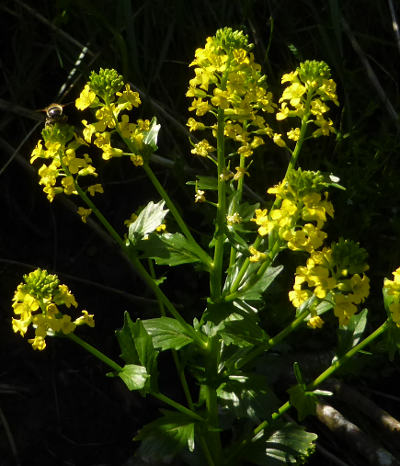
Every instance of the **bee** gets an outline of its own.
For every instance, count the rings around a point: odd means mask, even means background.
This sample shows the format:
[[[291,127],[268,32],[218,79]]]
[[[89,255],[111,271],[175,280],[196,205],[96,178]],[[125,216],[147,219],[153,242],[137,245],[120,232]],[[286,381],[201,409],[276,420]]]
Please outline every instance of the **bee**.
[[[42,111],[46,113],[45,127],[46,126],[51,125],[57,122],[66,122],[67,120],[67,116],[63,114],[63,109],[67,104],[63,104],[53,103],[40,111]]]

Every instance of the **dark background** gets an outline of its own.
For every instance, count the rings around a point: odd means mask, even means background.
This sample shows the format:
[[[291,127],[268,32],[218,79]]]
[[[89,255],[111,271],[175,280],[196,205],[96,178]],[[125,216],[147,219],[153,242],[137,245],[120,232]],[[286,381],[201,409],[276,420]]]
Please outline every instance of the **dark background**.
[[[82,329],[80,335],[117,360],[119,352],[113,330],[122,326],[123,311],[128,310],[133,318],[155,315],[156,307],[150,295],[112,244],[106,241],[95,227],[82,225],[69,199],[49,203],[38,184],[38,176],[27,161],[40,135],[42,113],[36,111],[59,99],[58,93],[85,45],[88,49],[61,100],[66,103],[74,101],[92,69],[114,68],[141,90],[143,104],[136,113],[137,118],[157,117],[162,126],[158,154],[164,159],[153,167],[171,197],[185,207],[185,215],[198,238],[209,232],[210,216],[192,203],[193,190],[184,183],[196,172],[206,170],[191,155],[185,124],[188,116],[186,90],[192,71],[188,67],[196,51],[220,27],[242,28],[255,45],[256,60],[261,63],[275,95],[280,93],[280,76],[307,58],[327,61],[337,84],[341,106],[331,114],[340,133],[338,137],[320,138],[305,145],[300,166],[333,172],[347,189],[331,193],[336,214],[328,229],[332,241],[342,236],[358,241],[369,253],[371,295],[367,303],[370,315],[369,332],[386,319],[381,299],[382,282],[400,265],[399,168],[399,77],[400,47],[393,29],[390,2],[361,0],[325,1],[311,0],[229,1],[195,0],[4,1],[0,5],[1,22],[0,139],[0,416],[0,465],[66,465],[87,466],[140,464],[132,458],[136,445],[131,440],[139,428],[157,415],[158,403],[128,392],[118,381],[104,376],[108,369],[68,341],[50,338],[45,352],[36,352],[11,329],[11,297],[23,274],[41,266],[56,274],[72,289],[81,307],[96,315],[96,331]],[[103,166],[101,180],[107,193],[98,204],[120,233],[124,233],[123,220],[148,201],[159,199],[140,170],[119,160]],[[399,377],[398,359],[390,363],[377,344],[374,355],[365,355],[354,369],[341,377],[399,418],[400,412],[396,383]],[[270,145],[256,153],[250,185],[259,196],[283,177],[286,161],[283,152]],[[204,303],[191,297],[206,295],[202,279],[188,268],[182,279],[181,269],[170,272],[164,289],[173,301],[191,309],[191,315],[201,312]],[[313,419],[308,427],[320,434],[319,444],[347,463],[358,465],[361,460]],[[178,400],[182,394],[174,385],[169,358],[162,356],[161,387]],[[313,338],[313,351],[325,351],[327,343],[335,345],[333,326]],[[338,464],[318,450],[313,464]],[[301,346],[310,333],[300,333],[292,342],[294,348]],[[75,112],[72,105],[65,110],[73,122]],[[371,428],[361,417],[358,421],[367,431]],[[288,302],[281,304],[288,313]]]

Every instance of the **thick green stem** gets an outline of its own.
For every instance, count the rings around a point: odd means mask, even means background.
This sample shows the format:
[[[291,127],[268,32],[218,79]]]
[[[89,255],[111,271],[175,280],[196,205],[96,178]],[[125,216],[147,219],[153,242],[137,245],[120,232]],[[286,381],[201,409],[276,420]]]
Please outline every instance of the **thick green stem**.
[[[216,465],[220,465],[222,448],[219,427],[218,404],[217,392],[215,387],[218,374],[218,362],[220,351],[220,344],[216,337],[210,337],[207,358],[206,372],[207,384],[204,385],[208,424],[211,428],[208,432],[209,445],[212,456]]]
[[[218,168],[217,172],[218,180],[218,198],[215,233],[214,238],[215,243],[214,256],[214,266],[210,274],[210,286],[211,298],[215,301],[219,300],[222,289],[222,276],[225,235],[226,211],[226,182],[224,177],[226,173],[224,139],[224,111],[221,109],[218,110],[217,135],[217,162]]]

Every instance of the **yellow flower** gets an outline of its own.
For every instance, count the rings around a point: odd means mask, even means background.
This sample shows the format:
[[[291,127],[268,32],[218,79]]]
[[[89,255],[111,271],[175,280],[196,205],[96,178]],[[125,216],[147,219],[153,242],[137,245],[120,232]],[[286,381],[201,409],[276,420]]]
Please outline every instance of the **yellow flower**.
[[[77,194],[79,194],[78,193],[75,188],[74,179],[72,176],[66,176],[68,177],[64,177],[61,181],[61,183],[64,188],[64,192],[66,195]]]
[[[284,140],[282,139],[282,135],[278,133],[275,133],[273,136],[273,142],[280,147],[286,147],[286,144]]]
[[[157,232],[160,233],[165,232],[166,230],[166,224],[163,223],[159,225],[156,229]]]
[[[23,336],[27,333],[30,325],[34,328],[34,338],[28,339],[28,342],[32,344],[33,349],[38,350],[43,350],[46,346],[45,338],[56,334],[59,332],[66,334],[73,332],[77,324],[71,320],[71,316],[60,311],[59,306],[64,305],[68,308],[72,306],[77,307],[77,303],[74,296],[70,291],[66,285],[60,284],[57,275],[51,275],[45,270],[38,269],[24,276],[24,282],[18,286],[13,298],[13,307],[14,313],[17,317],[12,317],[12,325],[13,331]],[[86,324],[90,326],[94,326],[93,315],[88,315],[87,311],[82,311],[81,318],[76,319],[79,324]]]
[[[125,84],[125,89],[122,93],[120,92],[116,92],[116,95],[119,97],[117,103],[118,106],[121,106],[120,110],[124,109],[128,110],[132,110],[132,107],[138,107],[141,103],[141,101],[138,93],[131,90],[129,84]]]
[[[134,165],[138,167],[139,166],[143,166],[144,162],[144,161],[142,156],[133,154],[133,155],[130,156],[130,159]]]
[[[242,220],[242,219],[237,211],[234,214],[226,216],[228,226],[229,225],[240,224]]]
[[[87,83],[80,95],[76,100],[75,105],[77,109],[82,111],[89,107],[95,100],[96,98],[96,94],[91,90],[89,85]]]
[[[79,326],[85,324],[89,326],[90,327],[94,327],[95,325],[94,319],[94,315],[90,314],[85,310],[82,310],[82,316],[81,316],[76,319],[75,319],[73,323],[77,326]]]
[[[96,184],[94,185],[88,186],[88,188],[87,189],[90,195],[93,196],[96,194],[94,193],[104,193],[104,190],[101,184]]]
[[[91,214],[92,210],[93,209],[87,209],[83,207],[78,207],[77,213],[81,216],[82,221],[85,223],[87,222],[87,217]]]
[[[187,124],[188,127],[190,132],[199,130],[203,130],[206,128],[204,124],[195,120],[194,118],[189,118]]]
[[[287,135],[288,139],[295,141],[298,141],[300,136],[300,128],[294,128],[287,132]]]
[[[318,328],[322,328],[324,322],[322,318],[318,316],[312,316],[307,323],[307,325],[311,328],[315,329]]]
[[[195,199],[195,203],[199,203],[204,202],[206,201],[205,196],[205,191],[201,190],[196,190]]]
[[[214,152],[215,148],[209,144],[209,143],[206,139],[202,139],[199,143],[195,144],[193,149],[191,151],[192,154],[198,155],[202,157],[208,157],[209,153]]]
[[[259,262],[265,260],[267,257],[268,256],[264,253],[259,251],[255,248],[253,246],[249,246],[249,251],[251,255],[249,260],[251,261],[249,262]]]

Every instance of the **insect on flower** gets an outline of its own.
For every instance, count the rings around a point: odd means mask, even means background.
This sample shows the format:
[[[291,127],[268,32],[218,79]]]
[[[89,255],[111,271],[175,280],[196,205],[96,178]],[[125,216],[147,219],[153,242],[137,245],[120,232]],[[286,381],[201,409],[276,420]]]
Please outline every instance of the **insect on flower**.
[[[63,104],[53,103],[40,111],[46,112],[46,117],[45,126],[47,126],[53,124],[57,122],[66,122],[67,118],[67,116],[63,114],[63,109],[67,104]]]

